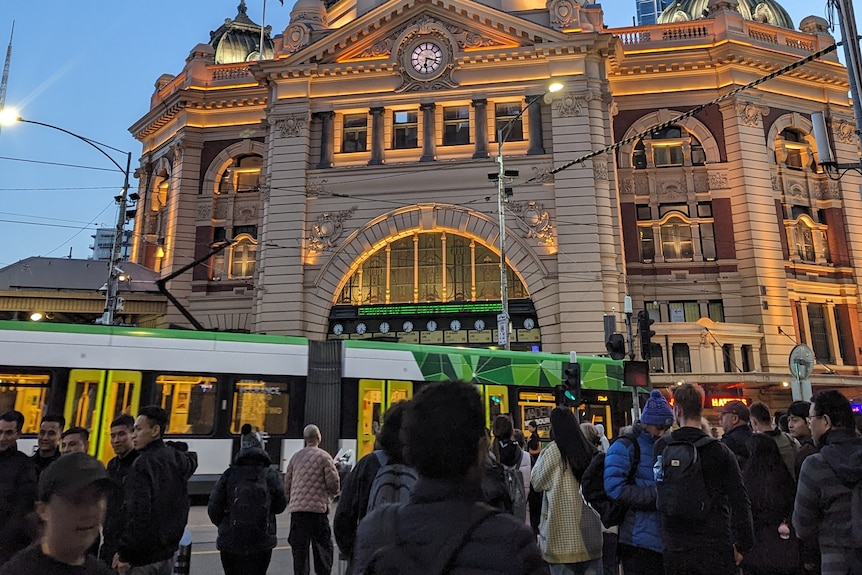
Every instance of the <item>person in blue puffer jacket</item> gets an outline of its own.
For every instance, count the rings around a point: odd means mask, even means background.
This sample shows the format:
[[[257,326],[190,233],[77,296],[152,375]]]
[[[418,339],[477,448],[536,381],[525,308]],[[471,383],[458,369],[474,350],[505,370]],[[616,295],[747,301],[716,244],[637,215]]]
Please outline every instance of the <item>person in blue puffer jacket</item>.
[[[666,433],[673,423],[673,412],[659,390],[653,390],[643,410],[641,420],[634,425],[631,439],[616,440],[610,447],[606,455],[604,476],[605,490],[610,498],[624,503],[629,509],[623,522],[619,528],[619,541],[618,554],[626,575],[663,575],[662,545],[660,533],[660,519],[656,507],[656,487],[653,468],[654,460],[653,450],[655,442]],[[637,441],[639,452],[636,471],[630,479],[632,467],[635,463],[636,451],[632,441]]]

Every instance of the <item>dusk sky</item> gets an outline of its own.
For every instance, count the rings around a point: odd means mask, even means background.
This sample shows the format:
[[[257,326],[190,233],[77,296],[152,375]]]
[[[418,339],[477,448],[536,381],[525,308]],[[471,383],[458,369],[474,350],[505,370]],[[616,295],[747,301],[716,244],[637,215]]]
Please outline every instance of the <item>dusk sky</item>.
[[[12,24],[15,20],[14,43],[5,107],[18,109],[20,117],[57,126],[132,154],[132,170],[137,166],[142,148],[127,129],[147,112],[155,82],[162,73],[179,74],[190,51],[196,44],[209,42],[209,32],[236,15],[238,0],[95,0],[77,3],[68,0],[26,1],[0,0],[0,66],[5,56]],[[85,258],[91,255],[92,231],[97,226],[115,227],[118,210],[113,199],[122,185],[123,176],[101,153],[61,132],[35,125],[18,123],[0,128],[0,268],[30,256],[65,257]],[[631,26],[635,0],[604,0],[605,22],[610,27]],[[810,14],[824,16],[826,0],[786,0],[782,3],[796,24]],[[277,35],[288,25],[292,0],[281,6],[277,0],[268,0],[266,21]],[[263,0],[247,0],[249,17],[260,23]],[[125,165],[125,154],[111,152],[118,164]],[[131,181],[132,192],[137,190],[137,180]]]

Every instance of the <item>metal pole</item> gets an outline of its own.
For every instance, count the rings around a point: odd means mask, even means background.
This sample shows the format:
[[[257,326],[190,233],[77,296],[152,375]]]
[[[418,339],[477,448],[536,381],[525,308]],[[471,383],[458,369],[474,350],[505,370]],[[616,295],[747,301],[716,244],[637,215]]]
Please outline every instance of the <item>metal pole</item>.
[[[103,325],[113,325],[119,299],[119,267],[122,257],[125,227],[130,174],[132,153],[128,151],[126,166],[124,173],[124,183],[121,191],[117,199],[119,209],[113,242],[107,286],[106,303],[102,319]]]
[[[266,0],[263,0],[263,9],[261,27],[260,37],[259,52],[259,60],[264,60],[264,43],[265,35],[264,28],[265,30],[266,7]]]
[[[830,0],[837,9],[839,26],[841,31],[845,56],[847,63],[848,76],[856,126],[855,132],[858,136],[862,135],[862,101],[860,103],[859,82],[862,77],[862,55],[860,49],[855,17],[851,0]]]
[[[500,129],[497,134],[498,154],[497,158],[498,166],[498,177],[497,182],[499,233],[500,267],[501,315],[505,317],[502,331],[498,325],[498,332],[505,334],[504,349],[510,350],[510,320],[508,298],[506,263],[506,237],[505,214],[505,177],[504,160],[502,152],[504,136],[504,129]]]
[[[626,318],[625,322],[626,324],[629,361],[634,361],[635,357],[634,346],[634,341],[632,321],[633,312],[629,311],[625,311]],[[633,422],[638,420],[640,417],[640,410],[638,394],[638,389],[635,387],[632,388],[632,402],[633,400],[632,412]]]

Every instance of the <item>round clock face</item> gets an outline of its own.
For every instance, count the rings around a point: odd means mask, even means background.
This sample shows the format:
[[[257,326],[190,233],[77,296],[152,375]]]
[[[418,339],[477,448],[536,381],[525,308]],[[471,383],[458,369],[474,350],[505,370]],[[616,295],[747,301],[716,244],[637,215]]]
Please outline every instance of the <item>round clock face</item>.
[[[524,325],[524,329],[531,330],[535,327],[535,323],[533,319],[531,318],[527,318],[526,320],[525,318],[523,325]]]
[[[336,335],[340,335],[343,333],[344,329],[343,325],[339,323],[340,324],[335,324],[333,327],[333,333]]]
[[[443,62],[443,52],[439,45],[430,41],[424,41],[419,44],[413,49],[411,57],[411,62],[414,69],[419,73],[429,75],[436,73],[440,68]]]
[[[356,333],[360,335],[366,333],[367,328],[366,324],[362,323],[359,323],[356,327]]]
[[[428,331],[432,332],[437,330],[437,325],[436,321],[432,320],[429,320],[426,325],[427,331]]]
[[[402,328],[404,332],[408,332],[406,333],[412,332],[414,326],[413,326],[412,322],[406,320],[403,324]]]
[[[450,330],[458,332],[461,328],[461,324],[459,320],[455,319],[450,322]]]
[[[386,322],[382,322],[379,327],[379,331],[384,334],[389,333],[390,329],[390,325]]]
[[[475,329],[480,331],[485,329],[485,323],[483,320],[479,319],[475,321],[474,325]]]

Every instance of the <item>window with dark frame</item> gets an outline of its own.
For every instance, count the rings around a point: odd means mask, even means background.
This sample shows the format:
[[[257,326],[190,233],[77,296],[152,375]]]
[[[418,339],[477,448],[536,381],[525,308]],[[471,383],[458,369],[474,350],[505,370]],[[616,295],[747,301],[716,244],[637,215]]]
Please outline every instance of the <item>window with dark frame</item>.
[[[392,147],[395,149],[409,149],[418,147],[418,112],[414,111],[395,111],[393,114],[393,142]]]
[[[495,104],[495,131],[494,135],[495,141],[500,130],[504,128],[507,124],[521,112],[521,106],[519,102],[506,102]],[[507,129],[507,134],[505,134],[505,141],[511,142],[524,140],[523,122],[523,116],[521,116],[510,125]]]
[[[470,144],[470,106],[464,105],[462,106],[452,106],[443,108],[443,145],[448,146]]]
[[[368,118],[368,114],[345,114],[343,120],[343,125],[341,151],[344,153],[359,152],[365,152],[367,148]]]

